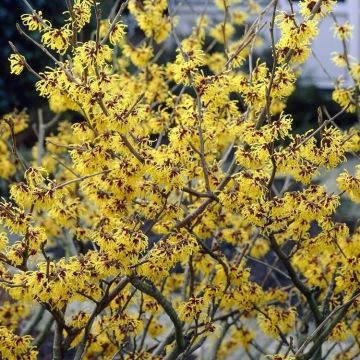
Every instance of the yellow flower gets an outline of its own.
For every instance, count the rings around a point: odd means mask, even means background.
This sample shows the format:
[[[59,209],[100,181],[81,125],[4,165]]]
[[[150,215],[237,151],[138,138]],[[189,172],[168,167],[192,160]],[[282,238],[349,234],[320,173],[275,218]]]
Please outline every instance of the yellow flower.
[[[40,11],[29,14],[24,14],[20,17],[24,25],[27,26],[30,31],[35,31],[37,30],[42,31],[48,27],[51,27],[51,23],[47,20],[43,19],[41,10]]]
[[[11,125],[15,134],[17,134],[27,128],[28,124],[29,117],[27,113],[24,111],[18,112],[20,111],[15,110],[14,111],[6,114],[0,118],[0,138],[4,140],[11,136],[11,132],[10,129],[9,124]]]
[[[331,332],[329,336],[329,340],[334,341],[344,341],[350,336],[349,331],[345,322],[342,321],[342,322],[337,323],[336,325]]]
[[[315,19],[319,19],[325,16],[330,12],[332,11],[336,3],[336,0],[323,0],[317,12],[316,11],[313,15]],[[301,14],[305,17],[307,17],[311,16],[314,11],[315,6],[317,5],[318,1],[314,0],[304,0],[299,2],[300,10]]]
[[[222,44],[225,42],[230,42],[231,38],[235,32],[235,28],[229,23],[224,24],[222,21],[221,23],[217,24],[210,32],[210,36],[212,37],[218,42]]]
[[[109,38],[110,42],[112,45],[119,44],[121,43],[125,35],[125,31],[126,25],[121,22],[117,22],[113,27],[110,33]]]
[[[335,23],[332,28],[334,33],[334,36],[338,38],[340,40],[348,40],[350,39],[352,35],[352,31],[354,27],[347,21],[342,25],[338,25],[340,24]]]
[[[241,26],[245,24],[248,18],[248,14],[244,11],[238,10],[233,10],[231,14],[232,20],[235,25]]]
[[[8,243],[8,238],[6,233],[5,232],[1,232],[0,235],[0,251],[3,251],[6,247]]]
[[[264,332],[266,334],[274,338],[278,337],[280,331],[285,334],[286,334],[292,330],[295,324],[296,312],[295,308],[284,309],[271,305],[258,315],[258,320],[259,326]]]
[[[44,168],[40,168],[30,167],[26,170],[24,175],[28,185],[31,187],[29,188],[35,188],[40,184],[44,182],[46,177],[47,177],[47,172]]]
[[[179,308],[180,317],[183,321],[191,323],[193,320],[198,319],[205,310],[206,309],[205,304],[205,298],[203,297],[193,297],[189,299],[189,301],[181,305],[180,310]]]
[[[10,64],[11,73],[17,75],[21,74],[25,66],[25,57],[21,55],[17,54],[11,54],[9,58]]]
[[[41,39],[42,43],[46,46],[62,55],[66,52],[70,43],[70,39],[72,35],[72,31],[67,24],[61,28],[50,28],[50,27],[45,29]]]
[[[150,46],[148,46],[144,43],[138,47],[134,48],[129,45],[125,44],[123,46],[122,45],[125,56],[129,57],[133,64],[138,67],[141,68],[146,67],[153,56],[153,48]]]
[[[1,325],[0,330],[0,337],[1,341],[0,354],[2,358],[6,359],[10,359],[19,358],[29,360],[36,360],[38,356],[38,352],[34,349],[36,348],[30,345],[33,339],[29,335],[21,336],[16,335],[13,331]]]
[[[360,64],[358,63],[354,63],[350,65],[350,73],[353,79],[359,83],[360,81]]]
[[[355,202],[360,202],[360,179],[357,178],[350,175],[346,171],[342,173],[341,173],[337,179],[337,183],[340,190],[343,191],[347,192],[351,199]]]
[[[294,356],[290,355],[277,354],[275,355],[271,355],[265,356],[269,359],[274,360],[296,360],[296,358]]]
[[[129,4],[129,8],[130,12],[135,18],[139,26],[144,33],[147,37],[152,38],[158,43],[164,41],[169,35],[171,29],[170,18],[164,13],[167,8],[167,2],[163,0],[159,0],[155,1],[151,0],[145,0],[143,6],[139,6],[139,2],[132,0]],[[172,21],[176,24],[176,18],[173,17]]]
[[[337,66],[342,68],[347,66],[347,64],[346,57],[342,54],[338,52],[332,52],[331,57],[332,62]]]
[[[84,26],[90,22],[91,18],[91,4],[89,1],[79,0],[75,0],[75,1],[72,7],[72,10],[75,21],[74,25],[78,32],[82,30]],[[71,16],[70,15],[69,21],[73,20]]]
[[[333,100],[339,104],[342,108],[346,108],[346,111],[350,113],[355,113],[356,109],[355,88],[351,87],[347,88],[339,87],[339,86],[334,89],[332,96]]]
[[[93,67],[95,66],[99,68],[107,62],[111,60],[112,53],[111,48],[107,45],[97,45],[95,41],[88,41],[79,46],[75,50],[75,55],[73,60],[74,64],[74,69],[78,74],[82,74],[85,69],[88,69],[94,71]],[[86,89],[85,91],[89,92],[91,89]],[[78,89],[74,89],[75,91]]]
[[[236,342],[236,343],[240,343],[245,349],[249,349],[248,348],[253,340],[255,339],[256,335],[254,331],[244,327],[242,327],[237,330],[233,332],[232,336],[232,340]]]

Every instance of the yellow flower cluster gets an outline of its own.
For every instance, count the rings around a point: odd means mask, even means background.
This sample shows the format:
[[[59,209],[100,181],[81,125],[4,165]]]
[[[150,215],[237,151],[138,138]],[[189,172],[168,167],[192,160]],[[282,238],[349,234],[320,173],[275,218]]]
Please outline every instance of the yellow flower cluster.
[[[269,306],[258,316],[258,320],[260,328],[264,331],[264,333],[273,337],[274,338],[278,338],[280,332],[285,334],[291,331],[294,326],[296,316],[296,312],[294,308],[286,309],[282,309],[278,307],[274,306]]]
[[[29,336],[24,336],[22,337],[15,334],[9,329],[1,325],[0,330],[0,339],[1,343],[0,352],[2,358],[7,359],[11,359],[20,358],[26,360],[33,360],[37,359],[38,353],[31,345],[32,338]]]
[[[0,158],[1,174],[1,178],[8,179],[15,174],[16,170],[16,166],[19,165],[19,160],[10,145],[9,141],[15,136],[22,131],[27,128],[28,124],[28,115],[23,111],[20,112],[16,110],[12,112],[5,115],[0,118]]]
[[[161,43],[168,38],[171,28],[170,17],[166,15],[165,11],[167,10],[167,0],[146,0],[141,3],[141,2],[135,0],[131,0],[129,4],[129,10],[136,20],[139,26],[143,31],[148,38],[153,38],[157,43]]]
[[[64,23],[55,28],[38,10],[22,16],[23,25],[40,36],[32,38],[53,63],[39,73],[16,50],[10,57],[11,72],[18,75],[25,67],[37,76],[36,89],[56,114],[55,121],[45,122],[37,129],[38,143],[25,156],[17,145],[17,135],[29,125],[26,112],[13,111],[0,119],[0,176],[6,189],[0,203],[0,288],[7,294],[0,306],[1,358],[36,359],[30,336],[39,330],[26,325],[29,335],[15,335],[28,320],[30,305],[40,307],[55,322],[54,357],[64,357],[69,349],[76,352],[75,359],[135,359],[191,358],[200,347],[211,348],[213,359],[226,358],[244,350],[252,359],[270,353],[280,341],[272,360],[291,360],[313,355],[320,341],[355,341],[350,353],[356,355],[358,339],[360,228],[340,221],[344,195],[360,203],[360,174],[342,171],[336,180],[341,193],[329,192],[317,176],[344,164],[348,153],[360,153],[360,131],[354,128],[344,131],[335,124],[344,111],[356,112],[359,106],[360,67],[357,61],[338,52],[333,59],[350,73],[354,84],[337,83],[332,98],[343,110],[332,117],[320,109],[313,129],[299,134],[285,104],[295,88],[300,65],[306,60],[318,31],[319,21],[331,11],[336,1],[300,0],[300,13],[278,10],[276,0],[262,9],[256,1],[214,0],[223,17],[213,20],[204,9],[187,35],[181,34],[176,13],[165,0],[133,0],[114,5],[108,20],[103,13],[102,1],[68,0]],[[271,15],[281,34],[272,39],[272,65],[257,55],[262,43],[263,18]],[[351,25],[335,25],[336,35],[345,43],[350,36]],[[136,21],[143,39],[132,35],[130,21]],[[269,337],[270,347],[257,343],[261,332]],[[166,41],[171,35],[177,48],[165,56],[170,47]],[[91,24],[97,26],[87,38]],[[127,5],[129,16],[122,16]]]

